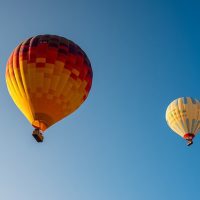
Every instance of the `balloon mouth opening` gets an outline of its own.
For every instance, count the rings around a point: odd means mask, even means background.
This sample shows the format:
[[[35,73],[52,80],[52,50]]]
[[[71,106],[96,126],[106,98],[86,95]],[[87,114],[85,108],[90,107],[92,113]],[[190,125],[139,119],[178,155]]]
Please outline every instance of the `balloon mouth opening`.
[[[193,139],[195,136],[196,135],[189,133],[187,133],[182,137],[187,140],[187,146],[189,146],[193,144]]]
[[[38,143],[43,142],[44,139],[43,132],[48,128],[47,123],[46,123],[42,120],[34,120],[32,123],[32,125],[35,129],[32,134],[32,135]]]
[[[32,122],[32,126],[36,129],[38,129],[42,131],[43,133],[47,128],[47,124],[43,121],[39,120],[35,120]]]
[[[194,134],[190,133],[186,133],[183,137],[185,137],[183,138],[187,140],[188,139],[192,139],[196,136]]]

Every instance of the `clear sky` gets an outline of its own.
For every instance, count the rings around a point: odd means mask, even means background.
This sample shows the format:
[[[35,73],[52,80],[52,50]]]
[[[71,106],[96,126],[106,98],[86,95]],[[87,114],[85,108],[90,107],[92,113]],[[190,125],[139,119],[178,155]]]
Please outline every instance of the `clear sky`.
[[[200,5],[199,1],[187,0],[109,0],[96,1],[92,0],[65,0],[61,1],[41,0],[28,1],[24,0],[0,0],[0,62],[1,66],[0,81],[0,119],[1,123],[0,144],[0,199],[7,200],[105,200],[192,200],[199,200],[200,170],[200,135],[195,138],[194,145],[188,148],[184,140],[170,130],[165,121],[165,110],[169,103],[176,98],[183,96],[191,96],[200,99],[200,86],[199,82],[200,66]],[[38,34],[55,34],[63,36],[76,42],[87,54],[92,64],[94,73],[93,84],[90,95],[84,104],[75,113],[48,129],[45,133],[45,141],[41,144],[36,143],[31,135],[33,129],[25,118],[16,107],[8,94],[5,82],[5,72],[6,62],[12,50],[23,40]]]

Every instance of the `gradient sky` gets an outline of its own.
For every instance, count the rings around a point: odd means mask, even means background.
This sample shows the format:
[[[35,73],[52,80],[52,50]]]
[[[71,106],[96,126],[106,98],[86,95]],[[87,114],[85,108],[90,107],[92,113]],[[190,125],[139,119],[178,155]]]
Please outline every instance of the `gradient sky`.
[[[0,156],[0,199],[7,200],[132,200],[192,200],[199,200],[200,170],[200,135],[195,138],[194,145],[188,148],[184,140],[170,130],[165,121],[165,110],[169,103],[176,98],[183,96],[191,96],[200,99],[200,86],[199,81],[200,67],[200,2],[191,0],[109,0],[96,1],[92,0],[53,0],[17,1],[1,0],[0,5],[0,63],[2,69],[0,75],[0,119],[1,123]],[[74,41],[86,52],[92,63],[94,75],[92,90],[86,102],[73,114],[47,130],[45,134],[45,141],[41,144],[36,143],[31,135],[33,129],[26,119],[16,107],[8,94],[5,82],[5,72],[6,62],[12,50],[23,40],[38,34],[55,34],[63,36]]]

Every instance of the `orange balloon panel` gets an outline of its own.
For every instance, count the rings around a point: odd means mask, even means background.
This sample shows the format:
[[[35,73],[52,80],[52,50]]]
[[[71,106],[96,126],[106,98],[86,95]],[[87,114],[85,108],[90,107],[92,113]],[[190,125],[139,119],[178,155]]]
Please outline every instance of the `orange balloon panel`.
[[[90,62],[86,55],[81,48],[71,41],[59,36],[51,35],[40,35],[28,39],[15,48],[7,62],[6,73],[6,81],[9,92],[14,102],[34,127],[39,128],[43,131],[58,121],[67,116],[78,108],[86,99],[90,90],[92,82],[92,71]]]

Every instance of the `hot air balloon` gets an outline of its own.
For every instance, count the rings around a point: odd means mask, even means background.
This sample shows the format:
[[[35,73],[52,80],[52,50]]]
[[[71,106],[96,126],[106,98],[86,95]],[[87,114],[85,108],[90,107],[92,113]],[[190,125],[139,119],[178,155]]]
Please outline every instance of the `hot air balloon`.
[[[200,101],[196,99],[189,97],[183,97],[177,99],[170,103],[166,111],[166,119],[167,123],[172,130],[182,137],[188,141],[187,144],[189,146],[193,143],[193,139],[198,132],[199,132],[200,126]]]
[[[25,116],[35,129],[33,135],[37,142],[43,142],[43,132],[48,128],[73,112],[85,101],[91,88],[93,75],[90,62],[87,56],[81,48],[73,42],[63,37],[52,35],[38,35],[38,36],[30,38],[24,41],[15,48],[9,57],[6,68],[6,74],[5,76],[8,90],[11,97],[17,106]]]

